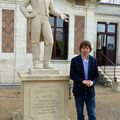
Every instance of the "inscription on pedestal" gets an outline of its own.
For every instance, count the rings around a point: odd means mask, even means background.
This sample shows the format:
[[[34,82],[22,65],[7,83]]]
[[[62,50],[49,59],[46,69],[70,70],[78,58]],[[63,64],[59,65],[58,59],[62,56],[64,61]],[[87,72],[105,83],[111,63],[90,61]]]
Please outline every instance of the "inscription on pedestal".
[[[64,88],[62,87],[46,86],[42,86],[38,88],[30,88],[30,120],[56,120],[56,117],[61,117],[64,113]]]

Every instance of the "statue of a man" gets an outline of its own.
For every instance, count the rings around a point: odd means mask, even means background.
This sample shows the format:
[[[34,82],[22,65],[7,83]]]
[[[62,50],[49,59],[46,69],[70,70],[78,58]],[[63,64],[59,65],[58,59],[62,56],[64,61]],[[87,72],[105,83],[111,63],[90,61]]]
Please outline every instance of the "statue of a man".
[[[53,0],[23,0],[20,4],[20,9],[23,14],[27,19],[31,21],[31,36],[32,52],[33,64],[33,68],[40,68],[40,54],[39,43],[41,40],[41,36],[43,37],[44,41],[44,53],[43,68],[46,69],[51,69],[53,68],[51,64],[50,63],[52,53],[53,43],[53,39],[52,30],[49,21],[49,14],[53,15],[62,19],[67,22],[67,16],[61,13],[55,9],[53,4]],[[27,6],[30,5],[30,3],[32,7],[32,11],[30,14],[29,11],[27,10]]]

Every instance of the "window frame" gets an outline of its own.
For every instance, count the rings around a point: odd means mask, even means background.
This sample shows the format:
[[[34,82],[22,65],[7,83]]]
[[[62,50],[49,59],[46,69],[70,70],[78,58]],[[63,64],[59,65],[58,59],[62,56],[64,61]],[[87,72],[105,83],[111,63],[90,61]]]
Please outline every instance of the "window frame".
[[[63,20],[63,27],[59,26],[57,26],[57,20],[58,20],[60,19],[56,17],[51,15],[52,16],[49,16],[54,18],[54,26],[51,25],[51,28],[54,29],[53,37],[54,41],[54,43],[52,55],[52,59],[59,60],[66,60],[68,57],[68,29],[69,25],[68,27],[68,22],[64,22]],[[63,31],[63,41],[64,55],[62,57],[58,57],[57,53],[56,55],[56,49],[57,51],[56,47],[57,49],[56,44],[57,42],[56,37],[57,29],[62,29]]]

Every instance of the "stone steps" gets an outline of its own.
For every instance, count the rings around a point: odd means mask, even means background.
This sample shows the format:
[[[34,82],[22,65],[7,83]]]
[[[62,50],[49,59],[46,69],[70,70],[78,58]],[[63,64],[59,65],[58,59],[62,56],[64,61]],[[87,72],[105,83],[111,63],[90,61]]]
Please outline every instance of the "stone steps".
[[[107,72],[104,74],[104,71],[100,67],[98,69],[100,74],[100,81],[99,82],[100,82],[100,84],[106,85],[105,86],[112,86],[112,80],[110,78],[114,79],[114,68],[112,66],[107,66],[105,67],[105,71]],[[116,67],[116,73],[115,74],[116,75],[117,81],[120,81],[120,66],[118,66]],[[109,78],[108,75],[111,77]],[[104,68],[102,67],[102,68]],[[106,74],[106,73],[108,73]],[[108,75],[107,74],[108,74]]]
[[[104,77],[109,78],[108,76],[109,75],[111,78],[114,78],[114,74],[109,74],[107,75],[104,75]],[[120,74],[115,74],[116,78],[119,79],[120,79]]]

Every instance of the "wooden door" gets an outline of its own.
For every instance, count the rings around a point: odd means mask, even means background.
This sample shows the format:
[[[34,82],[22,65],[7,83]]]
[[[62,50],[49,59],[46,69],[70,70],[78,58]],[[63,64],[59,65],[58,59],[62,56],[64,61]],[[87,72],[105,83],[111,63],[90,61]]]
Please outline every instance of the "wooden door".
[[[117,32],[117,24],[113,23],[105,24],[107,23],[98,23],[97,40],[97,57],[98,65],[112,65],[113,62],[115,65],[116,61],[116,46],[117,38],[116,40]]]

